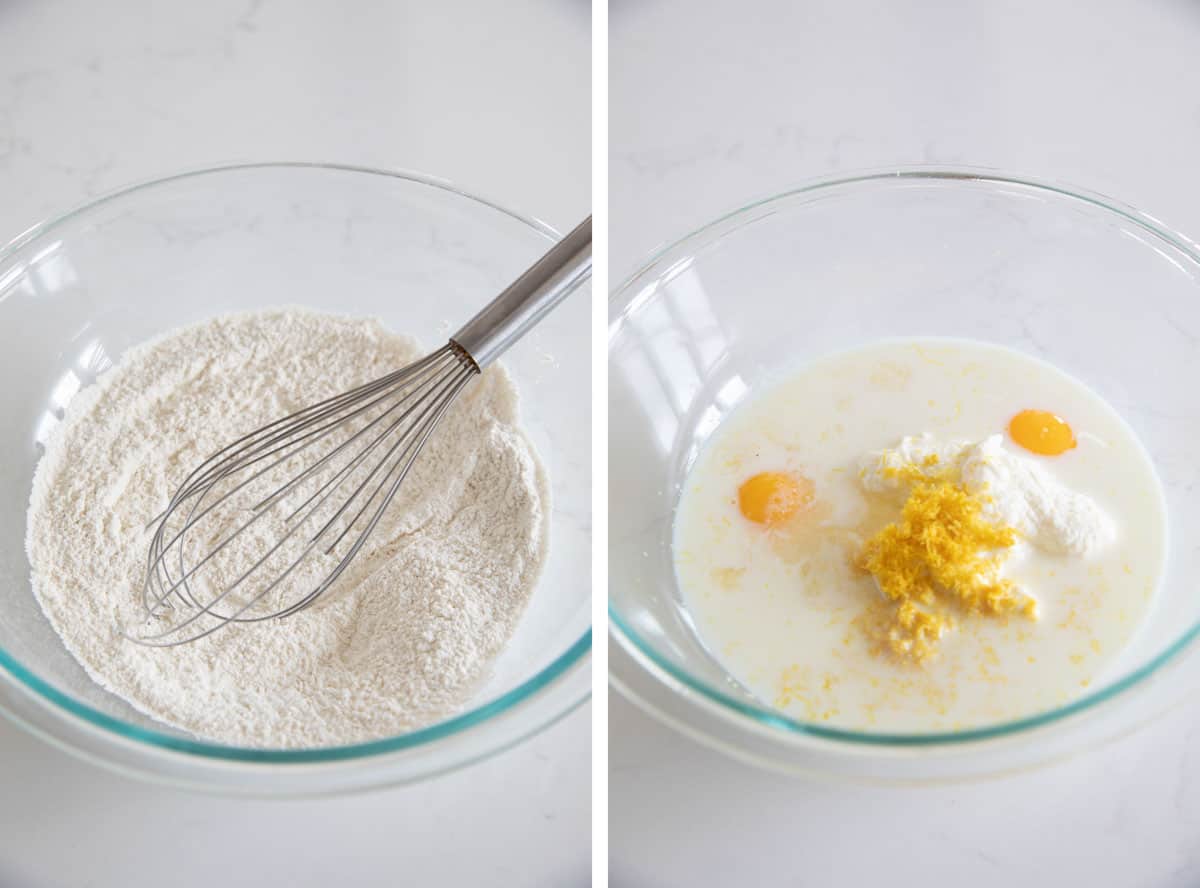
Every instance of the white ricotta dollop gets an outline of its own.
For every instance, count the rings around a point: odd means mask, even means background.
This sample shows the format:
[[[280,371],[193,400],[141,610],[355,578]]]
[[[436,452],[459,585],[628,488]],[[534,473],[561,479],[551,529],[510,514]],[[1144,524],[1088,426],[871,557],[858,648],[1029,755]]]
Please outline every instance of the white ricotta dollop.
[[[927,477],[936,477],[950,471],[957,479],[965,451],[972,445],[966,439],[952,439],[941,442],[928,432],[918,436],[904,436],[896,447],[870,452],[860,462],[859,478],[863,487],[870,492],[907,492],[910,482],[902,476],[902,470],[914,468]]]
[[[860,482],[865,489],[876,492],[906,491],[910,483],[898,476],[898,470],[911,467],[930,477],[949,473],[984,501],[984,513],[997,523],[1013,527],[1032,545],[1048,553],[1085,556],[1111,543],[1116,534],[1113,522],[1094,500],[1063,485],[1046,469],[1006,448],[998,433],[975,443],[960,439],[940,441],[927,432],[919,436],[905,436],[896,447],[868,453],[860,465]]]

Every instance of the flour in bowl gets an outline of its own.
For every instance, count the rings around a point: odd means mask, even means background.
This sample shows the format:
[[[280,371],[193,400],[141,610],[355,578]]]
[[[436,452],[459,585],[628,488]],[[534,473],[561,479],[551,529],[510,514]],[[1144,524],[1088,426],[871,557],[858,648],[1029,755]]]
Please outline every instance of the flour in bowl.
[[[515,630],[541,571],[547,544],[548,484],[536,453],[518,426],[517,391],[503,367],[492,367],[464,390],[428,443],[387,514],[347,572],[312,607],[281,620],[231,627],[189,644],[170,648],[144,647],[122,637],[121,628],[139,622],[150,521],[160,514],[187,472],[221,447],[258,426],[406,365],[425,353],[414,340],[387,332],[378,322],[321,315],[300,309],[220,317],[132,349],[116,367],[74,399],[36,471],[26,533],[34,593],[67,648],[100,685],[155,718],[211,740],[255,747],[301,748],[364,742],[427,726],[462,710]]]

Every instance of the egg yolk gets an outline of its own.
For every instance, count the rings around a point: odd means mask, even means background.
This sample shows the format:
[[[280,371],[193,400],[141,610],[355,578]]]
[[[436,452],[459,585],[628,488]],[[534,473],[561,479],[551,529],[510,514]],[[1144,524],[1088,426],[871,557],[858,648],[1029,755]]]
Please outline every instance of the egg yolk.
[[[738,492],[738,507],[744,517],[751,521],[768,526],[778,525],[789,520],[813,501],[813,484],[807,479],[788,472],[763,472],[753,476],[740,485]]]
[[[1076,438],[1069,424],[1057,415],[1045,411],[1035,410],[1023,410],[1012,418],[1009,424],[1009,432],[1013,440],[1023,448],[1039,455],[1052,456],[1059,455],[1077,446]]]

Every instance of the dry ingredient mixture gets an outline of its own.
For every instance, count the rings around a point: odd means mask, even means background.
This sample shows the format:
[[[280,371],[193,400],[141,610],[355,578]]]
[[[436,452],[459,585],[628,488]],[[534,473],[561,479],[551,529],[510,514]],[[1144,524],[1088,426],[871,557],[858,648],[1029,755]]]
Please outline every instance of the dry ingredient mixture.
[[[121,628],[144,620],[140,599],[151,520],[162,511],[183,476],[210,453],[265,422],[404,366],[425,352],[414,340],[387,332],[379,323],[288,309],[218,318],[135,348],[112,370],[74,399],[36,471],[26,536],[35,595],[65,645],[97,682],[144,713],[207,739],[257,747],[298,748],[364,742],[425,726],[458,712],[486,678],[490,666],[514,631],[541,571],[547,543],[548,485],[536,453],[519,428],[516,388],[502,367],[494,367],[466,388],[441,423],[368,545],[334,586],[310,608],[283,620],[228,628],[191,644],[166,649],[140,646],[122,637]]]

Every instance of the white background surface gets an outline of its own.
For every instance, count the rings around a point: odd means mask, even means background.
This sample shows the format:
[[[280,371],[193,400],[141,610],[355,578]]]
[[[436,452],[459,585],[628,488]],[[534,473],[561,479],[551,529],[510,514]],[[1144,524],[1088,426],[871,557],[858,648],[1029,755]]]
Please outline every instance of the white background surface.
[[[652,248],[758,196],[777,192],[808,178],[858,168],[925,162],[987,165],[1081,184],[1133,204],[1200,240],[1200,4],[1196,0],[900,3],[853,0],[761,0],[740,4],[678,0],[613,0],[610,173],[613,281],[631,272]],[[803,885],[1044,886],[1195,886],[1200,880],[1200,706],[1193,703],[1131,738],[1063,765],[995,782],[933,789],[835,788],[752,770],[685,740],[614,696],[610,712],[610,866],[616,886]]]
[[[0,240],[106,190],[182,169],[233,160],[310,159],[414,169],[438,175],[566,230],[587,212],[590,201],[589,8],[582,0],[375,2],[212,0],[196,3],[143,0],[0,0]],[[488,762],[422,785],[345,799],[293,802],[234,802],[148,787],[80,763],[0,721],[0,886],[170,886],[586,885],[590,864],[590,715],[587,706],[537,738]]]

